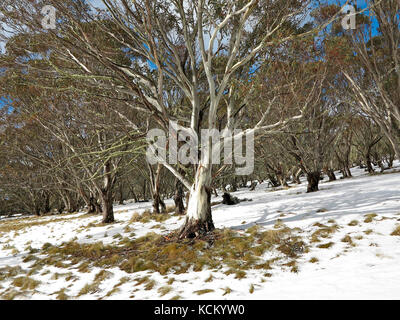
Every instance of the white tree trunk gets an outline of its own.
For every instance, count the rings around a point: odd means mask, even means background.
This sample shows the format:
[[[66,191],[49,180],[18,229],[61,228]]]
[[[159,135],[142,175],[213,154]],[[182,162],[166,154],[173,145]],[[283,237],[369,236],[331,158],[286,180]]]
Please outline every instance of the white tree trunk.
[[[180,238],[193,238],[206,233],[214,229],[211,212],[211,190],[210,186],[211,180],[211,167],[200,164],[197,171],[195,181],[190,190],[190,193],[187,210],[186,220],[180,231]]]

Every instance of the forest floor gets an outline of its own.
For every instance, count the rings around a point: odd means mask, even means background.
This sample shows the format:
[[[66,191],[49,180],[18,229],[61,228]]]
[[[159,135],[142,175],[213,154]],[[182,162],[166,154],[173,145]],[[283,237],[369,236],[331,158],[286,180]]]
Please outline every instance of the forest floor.
[[[213,218],[217,231],[214,238],[197,242],[172,243],[167,235],[183,223],[183,217],[172,215],[154,217],[148,214],[151,203],[133,203],[115,206],[116,222],[110,225],[101,225],[101,217],[82,213],[52,216],[6,219],[0,220],[0,299],[400,299],[400,174],[398,161],[395,168],[382,174],[368,175],[362,169],[352,168],[353,178],[321,183],[319,192],[306,194],[306,182],[286,189],[273,189],[262,183],[253,192],[243,189],[233,194],[240,198],[251,198],[252,202],[243,202],[235,206],[217,205],[213,206]],[[213,197],[212,201],[217,202],[222,199]]]

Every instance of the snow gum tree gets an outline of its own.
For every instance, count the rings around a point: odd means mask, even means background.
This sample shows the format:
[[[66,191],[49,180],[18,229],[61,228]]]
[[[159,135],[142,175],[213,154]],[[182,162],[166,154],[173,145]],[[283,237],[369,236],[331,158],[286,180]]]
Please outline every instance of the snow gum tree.
[[[170,120],[178,122],[189,134],[200,136],[200,129],[217,129],[217,114],[226,113],[224,128],[231,129],[242,127],[244,135],[279,130],[290,122],[302,117],[303,105],[289,113],[283,113],[270,117],[272,101],[266,101],[260,108],[261,115],[257,123],[235,122],[239,108],[246,108],[246,95],[239,102],[235,92],[235,82],[247,79],[249,74],[256,72],[258,65],[269,62],[265,49],[271,47],[278,48],[294,38],[312,34],[318,31],[318,27],[302,31],[297,28],[308,15],[311,0],[230,0],[226,1],[192,0],[102,0],[101,8],[91,6],[90,1],[78,0],[64,0],[33,1],[23,0],[17,2],[6,2],[2,7],[10,31],[41,33],[46,40],[46,50],[40,53],[44,61],[53,68],[52,74],[47,67],[47,76],[79,79],[79,85],[74,81],[75,88],[86,86],[99,90],[99,94],[123,101],[139,114],[148,115],[148,123],[167,131]],[[193,179],[183,176],[177,167],[161,159],[160,163],[168,169],[190,192],[185,223],[180,231],[180,237],[194,237],[214,229],[210,203],[213,169],[210,139],[203,144],[199,163],[195,166]],[[39,16],[44,3],[55,7],[57,15],[56,29],[44,29]],[[136,120],[119,111],[117,105],[110,104],[109,108],[113,110],[135,130],[140,130]],[[179,104],[171,96],[183,98]],[[253,91],[250,84],[248,92]]]

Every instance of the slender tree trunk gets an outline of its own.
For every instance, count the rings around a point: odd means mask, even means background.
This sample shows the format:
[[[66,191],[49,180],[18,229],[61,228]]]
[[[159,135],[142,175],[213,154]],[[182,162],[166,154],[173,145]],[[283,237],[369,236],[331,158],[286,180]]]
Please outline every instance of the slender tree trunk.
[[[278,187],[279,185],[278,181],[277,180],[273,175],[269,174],[268,176],[268,180],[269,179],[272,186],[273,187]]]
[[[123,187],[122,182],[119,189],[119,204],[122,205],[124,204],[124,200]]]
[[[308,182],[307,193],[319,191],[320,172],[318,171],[314,171],[316,172],[307,173],[307,178]]]
[[[301,184],[300,177],[302,170],[300,169],[296,169],[293,173],[293,182],[297,184]]]
[[[108,190],[102,194],[101,199],[102,214],[103,218],[102,223],[111,223],[115,221],[114,219],[113,204],[112,194],[111,190]]]
[[[236,177],[234,177],[231,187],[231,192],[236,192],[238,190],[237,181]]]
[[[183,186],[181,182],[177,179],[176,182],[176,189],[174,197],[175,207],[175,213],[181,215],[182,215],[185,213],[185,209],[183,201],[184,195]]]
[[[345,166],[345,170],[346,172],[348,177],[352,177],[352,174],[350,169],[348,165]]]
[[[90,194],[88,206],[88,210],[87,213],[90,214],[95,213],[97,211],[96,208],[95,201],[96,203],[95,197],[94,199],[93,194]]]
[[[156,173],[156,174],[155,178],[154,176],[153,170],[150,164],[149,168],[152,187],[153,205],[153,213],[157,213],[157,214],[166,212],[166,208],[165,204],[161,198],[160,193],[160,180],[161,176],[162,166],[163,165],[159,164],[158,165]]]
[[[277,174],[278,179],[281,186],[286,187],[288,187],[289,186],[287,182],[286,178],[284,174],[278,173],[280,174]]]
[[[39,217],[40,215],[41,217],[40,207],[37,205],[35,205],[34,210],[34,214]]]
[[[113,194],[112,190],[115,182],[111,175],[111,165],[108,161],[104,166],[104,183],[103,187],[100,191],[101,203],[103,220],[101,221],[104,223],[110,223],[114,222],[113,201]]]
[[[370,174],[373,173],[374,173],[374,169],[372,165],[371,157],[370,152],[367,152],[366,157],[366,159],[367,169]]]
[[[45,193],[44,198],[43,213],[45,214],[50,213],[51,210],[50,205],[50,197],[48,193]]]

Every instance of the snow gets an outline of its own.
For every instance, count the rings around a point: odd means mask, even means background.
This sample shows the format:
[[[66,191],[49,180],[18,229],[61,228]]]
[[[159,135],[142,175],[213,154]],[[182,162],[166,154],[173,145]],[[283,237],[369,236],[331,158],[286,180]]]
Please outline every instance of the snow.
[[[333,221],[341,227],[326,241],[333,242],[333,246],[327,249],[318,248],[319,243],[309,243],[311,249],[297,260],[299,269],[298,273],[290,272],[289,268],[275,266],[271,271],[272,277],[265,277],[263,271],[253,270],[247,272],[246,278],[237,279],[232,275],[206,270],[166,276],[145,271],[129,274],[117,268],[106,269],[112,275],[100,283],[95,293],[78,296],[79,292],[86,284],[90,284],[101,269],[96,267],[86,272],[80,272],[75,268],[60,268],[45,265],[41,271],[29,276],[41,282],[37,289],[17,295],[15,299],[56,299],[58,290],[65,289],[66,294],[77,299],[169,299],[177,295],[185,299],[400,299],[400,237],[390,235],[400,223],[400,194],[399,190],[400,174],[400,162],[396,162],[396,167],[384,174],[369,176],[362,169],[352,168],[353,178],[321,183],[319,192],[307,194],[305,181],[300,185],[293,185],[288,189],[273,190],[265,184],[258,185],[255,191],[243,189],[233,194],[240,198],[252,198],[252,202],[243,202],[235,206],[218,205],[213,207],[213,217],[216,228],[231,228],[242,232],[255,224],[267,230],[273,228],[278,219],[290,228],[301,228],[301,235],[308,239],[317,228],[316,223],[327,225]],[[1,268],[19,266],[27,271],[33,262],[22,262],[31,248],[40,249],[46,243],[57,245],[74,239],[81,243],[93,243],[101,241],[105,244],[117,244],[119,234],[123,237],[140,237],[150,232],[167,233],[178,228],[183,222],[183,217],[173,217],[162,223],[165,229],[153,228],[161,224],[153,221],[148,223],[129,223],[133,213],[151,209],[151,203],[131,203],[115,206],[116,223],[108,226],[96,226],[102,218],[84,213],[37,218],[13,218],[0,220],[0,227],[5,223],[26,224],[32,221],[33,225],[9,232],[0,232],[0,297],[12,287],[12,278],[1,279]],[[144,285],[137,285],[134,280],[147,275],[156,282],[152,290],[144,290]],[[173,277],[176,281],[171,285],[172,291],[161,297],[157,289],[167,285],[168,280]],[[352,246],[340,240],[349,234],[356,245]],[[211,289],[215,291],[202,295],[195,295],[194,290]],[[364,222],[366,215],[373,213],[377,215],[370,223]],[[76,281],[66,281],[67,274],[75,276]],[[119,284],[117,290],[107,298],[106,294]],[[224,295],[226,286],[233,290],[230,294]],[[205,282],[212,272],[213,278],[212,282]],[[316,263],[309,262],[312,257],[319,259]],[[359,223],[355,225],[348,224],[356,219]],[[254,285],[254,292],[250,294],[249,287]],[[173,204],[170,199],[166,204]],[[219,201],[220,197],[211,200]],[[126,282],[120,283],[126,277]]]

